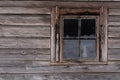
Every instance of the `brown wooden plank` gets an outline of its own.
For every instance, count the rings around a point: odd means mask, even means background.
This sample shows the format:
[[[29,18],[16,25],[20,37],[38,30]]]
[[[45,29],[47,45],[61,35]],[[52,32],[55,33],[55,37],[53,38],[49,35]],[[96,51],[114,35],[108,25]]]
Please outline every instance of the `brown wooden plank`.
[[[48,39],[16,39],[18,38],[14,39],[16,38],[12,39],[7,38],[9,39],[5,38],[3,39],[2,37],[0,40],[0,48],[50,48],[50,40]]]
[[[24,26],[26,27],[21,26],[23,27],[18,26],[20,27],[14,26],[12,26],[8,27],[10,26],[3,27],[5,26],[0,26],[0,37],[50,37],[50,27],[33,27],[35,26],[31,27],[33,26],[29,27]]]
[[[50,25],[50,16],[48,15],[32,15],[34,16],[28,15],[0,15],[0,24],[3,25]]]
[[[50,8],[35,8],[31,7],[33,8],[27,7],[0,7],[0,14],[50,14],[51,10]]]
[[[108,48],[120,48],[120,39],[109,39],[108,42]]]

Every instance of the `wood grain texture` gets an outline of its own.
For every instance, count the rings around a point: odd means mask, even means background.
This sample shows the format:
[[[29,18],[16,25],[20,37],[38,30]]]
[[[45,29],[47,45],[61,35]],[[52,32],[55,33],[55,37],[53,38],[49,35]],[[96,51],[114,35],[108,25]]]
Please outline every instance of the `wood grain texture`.
[[[31,7],[33,8],[25,7],[0,7],[0,14],[50,14],[51,13],[51,9],[49,8],[35,8]]]
[[[10,60],[8,61],[12,60],[15,61],[20,60],[24,61],[25,60],[29,60],[33,61],[38,60],[50,60],[50,55],[0,55],[0,59],[1,61]]]
[[[10,48],[5,48],[3,49],[4,48],[0,49],[0,55],[50,55],[50,49],[31,49],[33,48],[29,49],[22,49],[18,48],[17,50],[17,48],[13,48],[9,49]]]
[[[82,1],[83,2],[78,2],[74,1],[76,2],[72,1],[0,1],[0,6],[3,7],[50,7],[48,8],[53,7],[55,7],[57,5],[61,7],[61,6],[64,7],[77,7],[77,8],[82,6],[83,7],[89,7],[87,6],[95,7],[100,7],[104,5],[104,6],[109,7],[120,8],[119,2],[113,2],[115,3],[111,2],[107,2],[107,3],[102,1],[98,3],[98,1],[94,2],[96,1],[91,2],[93,1],[86,2]],[[76,5],[71,5],[71,4],[75,4]],[[87,5],[86,4],[87,2]]]
[[[113,8],[109,9],[109,15],[116,15],[120,16],[120,8]]]
[[[0,25],[50,25],[50,16],[48,15],[36,15],[38,16],[34,15],[33,16],[31,15],[0,15]]]
[[[120,39],[109,39],[108,42],[108,48],[120,48]]]
[[[7,38],[9,39],[5,38],[3,39],[2,37],[0,40],[0,48],[50,48],[50,40],[48,39],[43,40],[45,39],[16,39],[18,38],[14,39],[16,38],[12,39]]]
[[[67,67],[65,66],[44,66],[38,67],[40,66],[36,67],[27,66],[25,67],[9,67],[11,68],[7,67],[0,67],[0,73],[14,73],[18,74],[16,73],[23,74],[23,73],[26,74],[24,73],[29,74],[38,74],[36,73],[41,74],[46,74],[44,73],[49,74],[53,74],[51,73],[56,74],[58,74],[63,73],[61,74],[66,73],[96,73],[94,72],[105,73],[103,72],[107,73],[105,72],[113,73],[114,72],[119,73],[120,71],[119,69],[120,67],[118,64],[114,65],[116,64],[111,64],[109,65],[80,65],[82,66],[76,65]]]
[[[114,60],[112,61],[116,60],[120,60],[120,49],[109,49],[108,52],[108,59],[110,60]],[[116,62],[116,64],[117,64],[117,63]]]
[[[41,27],[39,26],[35,27],[34,25],[29,27],[30,26],[25,27],[27,26],[11,26],[7,25],[9,26],[0,26],[0,37],[27,37],[25,38],[30,37],[50,37],[50,27],[45,27],[47,26]]]

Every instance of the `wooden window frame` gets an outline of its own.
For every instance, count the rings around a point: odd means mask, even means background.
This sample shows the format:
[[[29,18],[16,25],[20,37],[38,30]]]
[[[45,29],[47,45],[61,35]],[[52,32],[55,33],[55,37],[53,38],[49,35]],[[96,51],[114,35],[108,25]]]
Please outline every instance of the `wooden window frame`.
[[[95,30],[96,36],[96,58],[94,59],[81,59],[77,60],[78,63],[78,61],[82,62],[86,62],[84,61],[89,62],[94,62],[99,61],[99,16],[93,16],[89,15],[89,16],[84,15],[86,16],[81,16],[75,15],[77,16],[73,15],[68,15],[70,16],[61,16],[60,19],[60,40],[61,38],[60,43],[60,47],[61,45],[60,50],[60,56],[61,58],[59,59],[63,59],[61,61],[65,62],[63,63],[70,61],[77,61],[75,60],[70,59],[72,60],[64,60],[63,55],[64,54],[63,51],[63,24],[62,23],[64,19],[95,19],[96,21],[96,32]],[[80,41],[80,40],[79,39],[79,41]]]
[[[106,7],[102,7],[97,9],[95,7],[94,11],[93,9],[87,9],[89,8],[83,9],[63,9],[56,7],[54,8],[52,8],[51,21],[51,64],[54,65],[63,65],[68,64],[66,65],[73,64],[107,64],[108,57],[107,54],[107,9]],[[92,12],[99,13],[99,32],[100,36],[99,37],[101,38],[99,43],[100,45],[100,50],[101,51],[97,52],[101,54],[98,56],[99,61],[75,61],[77,62],[73,61],[63,61],[62,48],[59,47],[62,46],[62,41],[61,43],[62,36],[61,38],[59,33],[57,36],[59,38],[60,38],[57,44],[59,46],[56,46],[56,30],[57,28],[60,34],[62,32],[60,32],[61,27],[59,26],[60,24],[60,17],[58,16],[65,14],[78,14],[82,12],[83,12],[87,11]],[[60,48],[57,52],[56,47]]]

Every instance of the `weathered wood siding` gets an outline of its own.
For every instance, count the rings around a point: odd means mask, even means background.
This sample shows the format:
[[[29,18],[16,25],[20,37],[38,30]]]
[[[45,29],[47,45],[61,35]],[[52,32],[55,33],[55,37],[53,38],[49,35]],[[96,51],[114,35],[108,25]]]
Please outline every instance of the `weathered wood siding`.
[[[108,39],[109,37],[108,42],[108,60],[112,61],[116,60],[119,61],[120,59],[120,8],[111,8],[109,9],[108,20]]]
[[[46,65],[50,64],[50,18],[51,20],[50,16],[51,10],[50,8],[34,8],[16,7],[0,7],[0,67],[6,67],[10,69],[9,67],[13,67],[17,68],[18,67],[37,66]]]
[[[58,1],[60,2],[54,1],[37,1],[39,0],[34,1],[28,0],[30,1],[13,1],[7,0],[5,1],[1,0],[0,3],[0,80],[119,80],[120,78],[120,47],[120,2],[89,2],[70,2]],[[55,66],[50,64],[51,53],[51,40],[51,9],[56,6],[64,8],[70,8],[91,7],[100,7],[105,6],[108,10],[108,22],[107,26],[108,30],[108,41],[107,39],[108,45],[108,64],[101,64],[101,63],[89,65],[83,65],[79,64],[71,65],[63,65]],[[78,1],[80,0],[75,0]],[[74,4],[76,5],[71,5]]]

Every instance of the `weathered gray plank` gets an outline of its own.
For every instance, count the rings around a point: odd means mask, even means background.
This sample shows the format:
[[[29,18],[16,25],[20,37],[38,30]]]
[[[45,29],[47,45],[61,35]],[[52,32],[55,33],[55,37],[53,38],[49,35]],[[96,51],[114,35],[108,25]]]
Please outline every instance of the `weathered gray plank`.
[[[98,3],[97,1],[95,2],[96,1],[90,2],[89,0],[89,2],[85,2],[83,1],[79,3],[79,2],[70,1],[72,2],[68,1],[64,2],[66,1],[63,1],[59,2],[61,1],[0,1],[0,6],[4,7],[8,6],[6,7],[11,7],[9,6],[14,7],[12,6],[17,7],[24,7],[22,6],[27,7],[34,7],[32,6],[37,7],[53,7],[57,5],[59,6],[68,7],[82,7],[80,6],[86,7],[91,6],[91,7],[95,6],[93,7],[99,6],[100,7],[104,5],[104,6],[111,7],[112,5],[112,9],[114,6],[116,8],[120,7],[119,2],[113,2],[115,3],[111,2],[109,2],[105,3],[107,2],[102,2],[102,1]],[[77,4],[75,5],[70,5],[72,4]],[[87,5],[85,4],[87,3]]]
[[[110,26],[114,26],[112,25],[116,26],[119,26],[120,24],[120,22],[108,22],[109,27]]]
[[[120,48],[120,39],[108,39],[108,48]]]
[[[120,73],[63,73],[61,74],[0,74],[0,79],[3,80],[119,80],[120,78]]]
[[[108,52],[108,60],[120,60],[120,49],[109,49]]]
[[[18,38],[14,39],[11,39],[7,38],[9,39],[6,38],[2,39],[4,38],[0,39],[0,48],[50,48],[50,40],[48,39],[16,39]]]
[[[33,26],[29,27],[24,27],[22,26],[23,27],[18,26],[20,27],[14,26],[16,27],[12,26],[14,27],[10,26],[9,28],[9,26],[3,27],[5,26],[0,26],[0,37],[50,37],[50,27],[33,27],[35,26],[31,27]]]
[[[113,27],[109,26],[108,29],[109,33],[108,31],[108,37],[115,38],[119,38],[120,36],[120,27],[118,26],[111,26]]]
[[[38,67],[40,66],[36,67],[29,67],[31,66],[23,67],[0,67],[0,73],[23,73],[21,74],[26,73],[32,74],[31,73],[37,74],[37,73],[41,74],[40,73],[44,74],[47,73],[45,74],[51,73],[49,74],[53,73],[55,74],[59,73],[63,73],[61,74],[66,73],[74,73],[72,72],[77,73],[83,72],[81,73],[88,72],[86,73],[90,72],[88,73],[100,72],[104,72],[102,73],[106,72],[110,72],[108,73],[113,72],[117,72],[115,73],[120,72],[120,66],[116,64],[116,65],[111,64],[109,65],[85,65],[79,66],[81,65],[67,66],[68,67],[64,66],[56,66],[58,67],[54,66],[44,66]]]
[[[109,9],[109,15],[120,15],[120,8],[112,8],[114,9]]]
[[[6,49],[0,49],[0,55],[50,55],[50,49],[14,49],[10,48],[12,49],[8,49],[4,48]]]
[[[37,60],[50,60],[50,55],[0,55],[0,61],[9,60],[16,60],[14,61],[21,60],[34,60],[32,61]]]
[[[50,25],[50,16],[48,15],[0,15],[0,24],[3,25]]]
[[[32,60],[1,60],[0,63],[0,67],[27,67],[25,66],[33,67],[37,67],[40,66],[38,67],[42,66],[46,66],[50,65],[50,61],[44,60],[38,60],[40,61]]]
[[[109,22],[120,22],[120,16],[109,16],[108,19]]]
[[[109,32],[120,32],[120,26],[109,26],[108,29]]]
[[[0,7],[0,14],[50,14],[51,13],[51,9],[49,8],[35,8],[31,7],[33,8],[27,7]]]
[[[108,35],[109,33],[108,37],[113,38],[120,38],[120,32],[116,32],[118,31],[114,32],[109,32]]]

